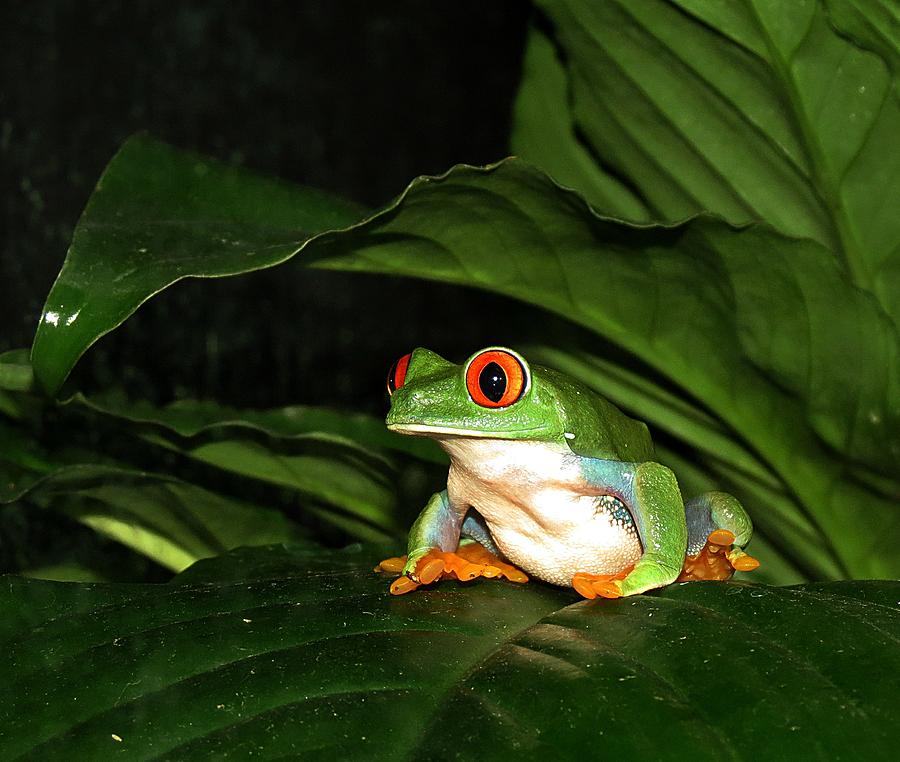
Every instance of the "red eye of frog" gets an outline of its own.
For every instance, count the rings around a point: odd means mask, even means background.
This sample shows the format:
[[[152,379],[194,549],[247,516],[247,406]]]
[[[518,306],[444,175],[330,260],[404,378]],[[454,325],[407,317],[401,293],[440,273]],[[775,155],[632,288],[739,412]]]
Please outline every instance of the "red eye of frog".
[[[391,366],[387,380],[387,390],[389,395],[392,395],[395,391],[403,386],[405,379],[409,362],[411,357],[411,353],[407,353],[400,358]]]
[[[526,387],[527,376],[522,364],[513,354],[502,350],[486,350],[472,359],[466,372],[466,386],[472,400],[483,407],[498,408],[511,405],[521,397]]]

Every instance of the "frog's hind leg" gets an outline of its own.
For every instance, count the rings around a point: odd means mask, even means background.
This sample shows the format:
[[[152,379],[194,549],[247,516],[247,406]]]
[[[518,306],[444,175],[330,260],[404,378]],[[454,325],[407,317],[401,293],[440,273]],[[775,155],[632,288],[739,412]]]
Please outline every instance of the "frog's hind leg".
[[[502,556],[494,541],[489,529],[481,514],[474,509],[469,509],[466,515],[461,528],[461,537],[473,540],[481,545],[490,553],[498,557]]]
[[[690,500],[685,506],[688,535],[687,557],[679,581],[710,579],[722,580],[730,578],[735,571],[751,571],[759,566],[759,562],[744,552],[743,548],[749,541],[752,534],[752,523],[740,503],[732,496],[723,492],[708,492]]]
[[[685,509],[688,532],[688,553],[693,554],[701,550],[709,535],[716,530],[726,530],[733,535],[731,542],[740,547],[746,546],[751,537],[753,529],[751,520],[737,499],[725,492],[712,491],[700,495],[687,502]]]

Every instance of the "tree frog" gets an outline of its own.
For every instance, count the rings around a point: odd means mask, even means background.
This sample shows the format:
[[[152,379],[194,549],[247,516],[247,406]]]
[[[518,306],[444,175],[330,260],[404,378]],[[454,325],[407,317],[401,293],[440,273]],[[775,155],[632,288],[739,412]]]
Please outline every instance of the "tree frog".
[[[646,424],[628,417],[605,398],[573,378],[549,368],[530,364],[514,350],[497,346],[478,351],[460,366],[422,347],[396,361],[389,374],[390,409],[385,423],[392,432],[433,438],[450,456],[447,488],[433,495],[409,531],[407,556],[384,560],[376,570],[401,573],[391,586],[391,593],[401,594],[444,577],[466,580],[481,576],[525,582],[529,575],[553,584],[572,587],[585,598],[630,596],[684,579],[729,579],[735,569],[748,572],[759,564],[742,550],[752,536],[752,523],[737,499],[723,492],[708,492],[684,503],[674,473],[653,460],[653,448]]]

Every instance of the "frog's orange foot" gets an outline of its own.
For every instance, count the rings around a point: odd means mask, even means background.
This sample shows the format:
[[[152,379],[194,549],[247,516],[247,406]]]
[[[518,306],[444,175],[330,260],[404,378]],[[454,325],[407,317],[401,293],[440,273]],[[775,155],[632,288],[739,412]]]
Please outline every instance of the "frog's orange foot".
[[[716,580],[729,580],[735,571],[747,572],[756,569],[760,564],[758,560],[746,554],[739,548],[733,547],[735,535],[727,530],[719,529],[710,533],[703,549],[695,556],[686,556],[682,572],[676,581]]]
[[[620,581],[624,579],[631,570],[630,566],[629,568],[613,575],[599,575],[582,572],[574,573],[572,580],[572,587],[582,596],[589,599],[594,599],[599,596],[606,598],[617,598],[622,597]]]
[[[400,576],[391,584],[390,593],[398,595],[413,591],[423,584],[430,584],[444,578],[450,578],[462,581],[469,581],[478,577],[494,578],[503,577],[514,582],[524,583],[528,581],[527,575],[517,568],[503,561],[476,542],[459,546],[456,552],[444,552],[436,548],[432,549],[416,563],[416,568],[412,574]],[[374,570],[392,573],[401,573],[408,559],[404,556],[385,559]]]
[[[476,542],[471,542],[460,546],[456,549],[456,553],[443,553],[444,557],[448,566],[458,579],[465,581],[480,576],[489,578],[502,577],[512,582],[528,582],[528,575],[520,569],[505,561],[492,553],[482,545]],[[478,570],[474,576],[467,576]]]

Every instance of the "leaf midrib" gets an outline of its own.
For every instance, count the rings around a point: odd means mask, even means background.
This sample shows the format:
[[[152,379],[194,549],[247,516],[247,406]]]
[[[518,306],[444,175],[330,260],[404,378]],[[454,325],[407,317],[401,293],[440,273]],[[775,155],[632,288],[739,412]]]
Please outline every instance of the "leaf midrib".
[[[791,53],[791,60],[784,60],[763,22],[753,0],[747,0],[747,5],[768,52],[770,63],[782,86],[793,122],[800,134],[800,146],[806,156],[811,174],[811,187],[829,213],[836,240],[834,251],[854,285],[874,294],[874,282],[861,252],[859,245],[852,233],[852,227],[840,198],[840,192],[835,179],[828,170],[822,149],[804,109],[797,85],[791,73],[790,65],[796,52],[803,46],[815,26],[818,10],[811,17],[807,28]]]

